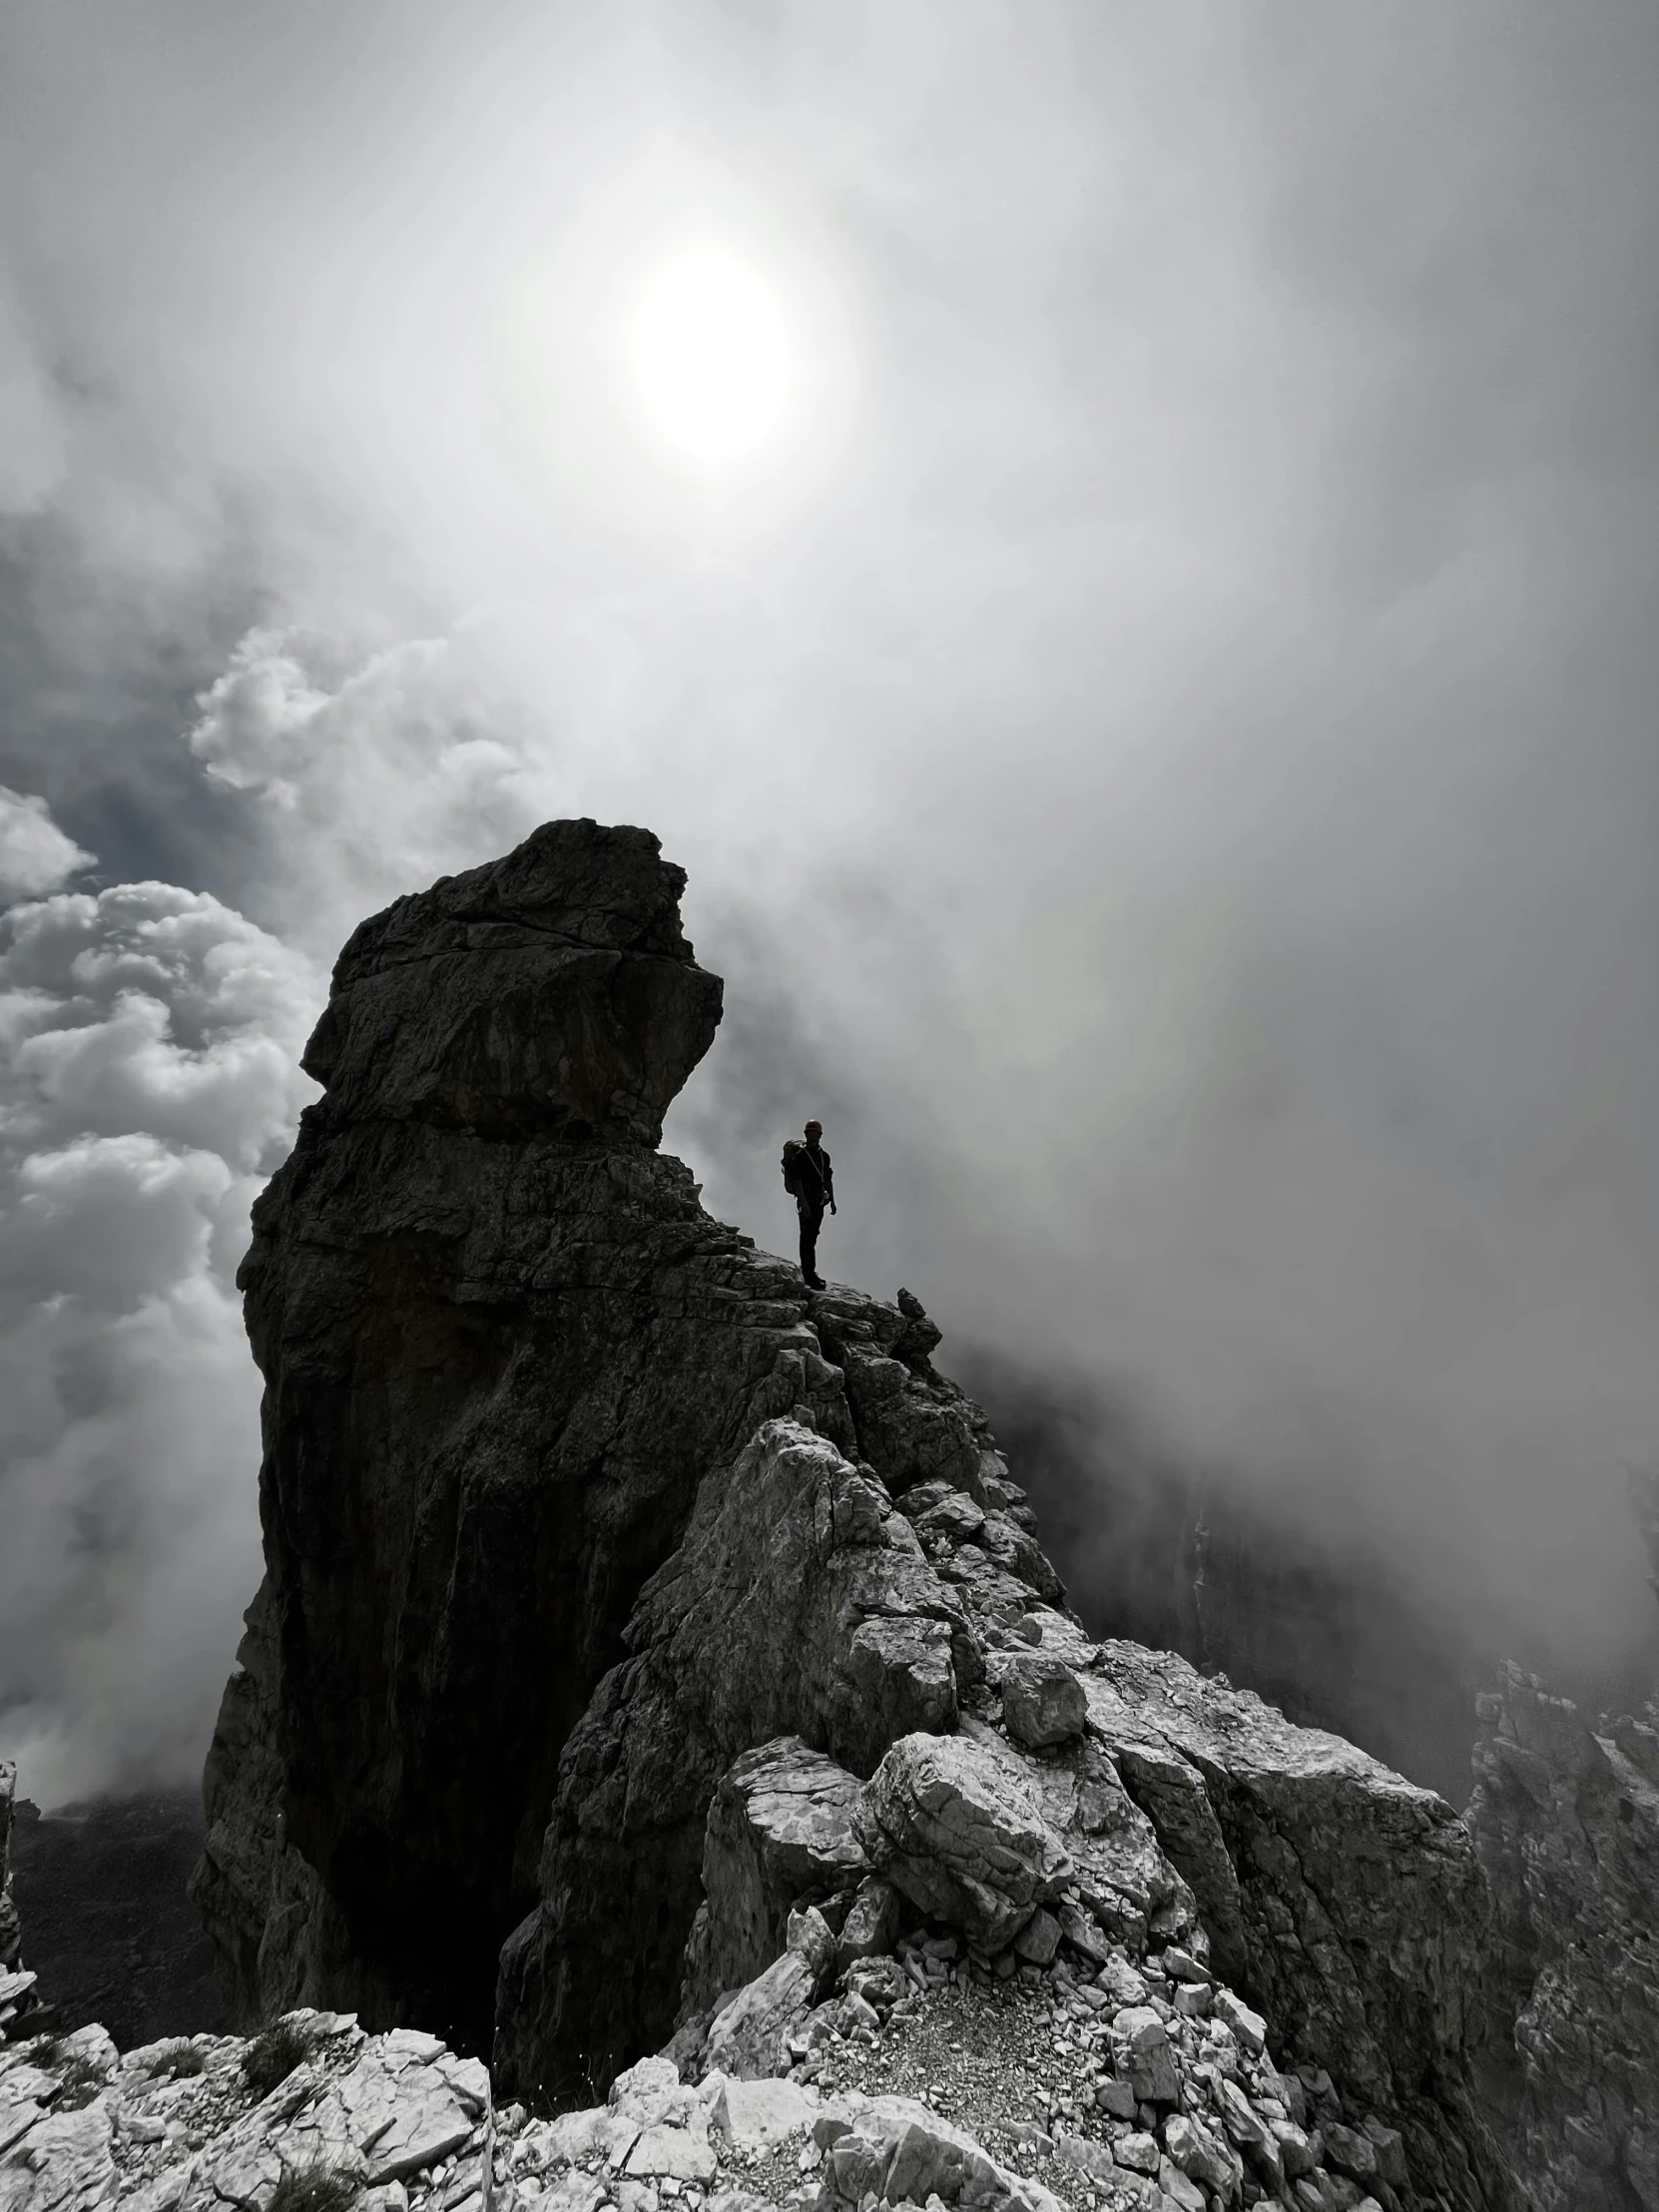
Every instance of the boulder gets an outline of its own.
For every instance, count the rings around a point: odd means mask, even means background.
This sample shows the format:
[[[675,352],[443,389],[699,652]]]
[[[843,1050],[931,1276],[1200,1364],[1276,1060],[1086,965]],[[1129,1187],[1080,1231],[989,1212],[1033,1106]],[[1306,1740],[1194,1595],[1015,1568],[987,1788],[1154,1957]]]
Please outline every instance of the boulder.
[[[854,1816],[854,1829],[869,1861],[921,1910],[958,1928],[987,1952],[1001,1949],[1028,1921],[1039,1904],[1055,1900],[1074,1870],[1065,1848],[1037,1811],[1030,1796],[974,1738],[910,1734],[884,1755]]]
[[[1160,2169],[1160,2154],[1157,2140],[1152,2134],[1142,2131],[1131,2131],[1118,2139],[1113,2147],[1113,2157],[1116,2164],[1127,2171],[1155,2177]]]
[[[1002,2206],[1009,2212],[1060,2212],[1059,2202],[1041,2183],[1003,2168],[972,2135],[911,2098],[884,2095],[869,2101],[830,2145],[825,2168],[824,2212],[835,2206],[856,2206],[872,2194],[883,2204],[925,2204],[932,2200],[981,2212]]]
[[[1001,1693],[1003,1714],[1011,1738],[1030,1748],[1047,1748],[1082,1735],[1087,1716],[1087,1699],[1073,1670],[1041,1651],[1018,1651],[1003,1656],[993,1672]]]
[[[1242,2151],[1271,2195],[1282,2193],[1286,2177],[1278,2140],[1268,2121],[1257,2111],[1236,2080],[1222,2079],[1218,2091],[1223,2124],[1231,2141]],[[1368,2172],[1376,2175],[1375,2155]]]
[[[760,1973],[783,1948],[790,1911],[805,1896],[821,1897],[860,1880],[868,1870],[850,1825],[861,1788],[857,1778],[794,1736],[780,1737],[742,1755],[721,1779],[709,1806],[701,1865],[705,1900],[689,1946],[682,2010],[691,2011]]]
[[[1115,2009],[1145,2005],[1149,1993],[1146,1980],[1123,1956],[1115,1954],[1107,1959],[1096,1978],[1096,1983],[1110,1998]]]
[[[765,2151],[782,2141],[826,2126],[826,2107],[816,2091],[783,2079],[736,2079],[721,2081],[710,2111],[709,2128],[725,2136],[735,2148],[747,2151]],[[834,2133],[843,2132],[847,2123],[841,2120]]]
[[[1118,2075],[1127,2081],[1139,2103],[1175,2104],[1180,2087],[1174,2054],[1165,2025],[1157,2012],[1148,2005],[1127,2007],[1113,2016],[1111,2033],[1114,2062]]]
[[[821,1920],[816,1929],[805,1923],[792,1931],[792,1942],[769,1966],[718,2010],[711,2026],[706,2047],[706,2070],[740,2078],[771,2077],[787,2062],[787,2040],[815,2003],[832,1953],[832,1940]]]
[[[894,1885],[880,1877],[868,1876],[860,1884],[842,1924],[837,1942],[837,1963],[843,1968],[860,1959],[888,1953],[899,1936],[902,1900]]]
[[[1242,2170],[1236,2155],[1202,2121],[1183,2113],[1176,2113],[1166,2123],[1163,2142],[1171,2160],[1185,2176],[1229,2200],[1237,2194]]]
[[[1158,2183],[1166,2202],[1173,2202],[1180,2212],[1208,2212],[1209,2199],[1202,2187],[1188,2178],[1181,2168],[1166,2154],[1160,2160]]]

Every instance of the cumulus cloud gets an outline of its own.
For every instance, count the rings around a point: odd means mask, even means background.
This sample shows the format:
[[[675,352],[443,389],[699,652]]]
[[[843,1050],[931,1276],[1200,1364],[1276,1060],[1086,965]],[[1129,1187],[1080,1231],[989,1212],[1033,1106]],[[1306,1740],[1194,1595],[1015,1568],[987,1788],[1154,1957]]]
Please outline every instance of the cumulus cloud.
[[[234,1283],[252,1200],[286,1148],[308,1085],[294,1060],[318,1001],[320,978],[306,959],[208,895],[158,883],[127,883],[93,894],[66,892],[16,905],[0,921],[0,1740],[26,1763],[26,1788],[49,1804],[136,1779],[186,1780],[198,1764],[225,1659],[258,1571],[257,1377],[249,1360]]]
[[[20,794],[0,785],[0,901],[36,897],[60,887],[72,874],[92,864],[92,856],[57,827],[44,800],[37,796]]]
[[[525,711],[468,632],[404,642],[344,665],[336,642],[309,640],[313,660],[323,648],[336,667],[327,673],[307,664],[305,638],[259,627],[240,640],[226,668],[202,696],[187,742],[211,779],[250,795],[264,820],[264,868],[256,891],[286,926],[327,956],[360,917],[407,888],[516,842],[552,802],[554,783],[535,754]]]

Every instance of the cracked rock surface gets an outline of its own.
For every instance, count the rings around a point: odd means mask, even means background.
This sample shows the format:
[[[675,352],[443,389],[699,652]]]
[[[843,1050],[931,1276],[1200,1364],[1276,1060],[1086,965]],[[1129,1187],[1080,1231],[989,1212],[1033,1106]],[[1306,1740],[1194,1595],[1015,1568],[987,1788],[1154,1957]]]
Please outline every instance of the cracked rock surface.
[[[160,2042],[120,2055],[100,2028],[0,2048],[0,2206],[7,2212],[86,2212],[115,2204],[141,2212],[265,2212],[282,2188],[329,2179],[342,2200],[372,2211],[486,2212],[493,2186],[494,2124],[488,2076],[479,2062],[458,2057],[431,2036],[407,2029],[370,2039],[350,2016],[296,2009],[259,2038],[201,2036]]]

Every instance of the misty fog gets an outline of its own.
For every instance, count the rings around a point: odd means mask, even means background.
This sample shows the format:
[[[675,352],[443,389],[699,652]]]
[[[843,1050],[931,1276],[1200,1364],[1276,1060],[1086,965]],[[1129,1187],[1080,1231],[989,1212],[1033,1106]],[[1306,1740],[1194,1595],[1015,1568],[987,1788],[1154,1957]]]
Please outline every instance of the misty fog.
[[[828,1275],[921,1295],[955,1352],[1116,1423],[1336,1556],[1375,1560],[1424,1631],[1600,1679],[1652,1652],[1652,1608],[1621,1470],[1659,1451],[1656,582],[1655,20],[1638,2],[1286,13],[1263,4],[547,5],[88,3],[0,26],[0,1748],[43,1802],[196,1773],[258,1567],[258,1390],[232,1286],[250,1204],[314,1090],[294,1065],[336,948],[362,914],[565,814],[646,823],[689,873],[688,932],[727,985],[727,1022],[668,1124],[715,1212],[790,1252],[778,1150],[810,1112],[823,1118],[843,1204],[820,1251]],[[718,465],[665,443],[627,348],[661,273],[712,247],[750,273],[790,351],[777,428]],[[1067,1460],[1078,1604],[1109,1598],[1088,1452]]]

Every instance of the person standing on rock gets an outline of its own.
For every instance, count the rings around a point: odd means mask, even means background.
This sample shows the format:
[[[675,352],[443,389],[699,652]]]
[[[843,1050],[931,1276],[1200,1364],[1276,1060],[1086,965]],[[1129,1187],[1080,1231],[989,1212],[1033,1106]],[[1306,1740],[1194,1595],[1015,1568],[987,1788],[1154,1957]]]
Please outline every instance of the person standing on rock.
[[[822,1146],[822,1124],[814,1118],[805,1124],[804,1141],[791,1140],[785,1144],[782,1166],[785,1184],[796,1198],[800,1227],[800,1265],[808,1287],[821,1291],[827,1286],[816,1270],[816,1248],[826,1209],[835,1214],[830,1156]]]

